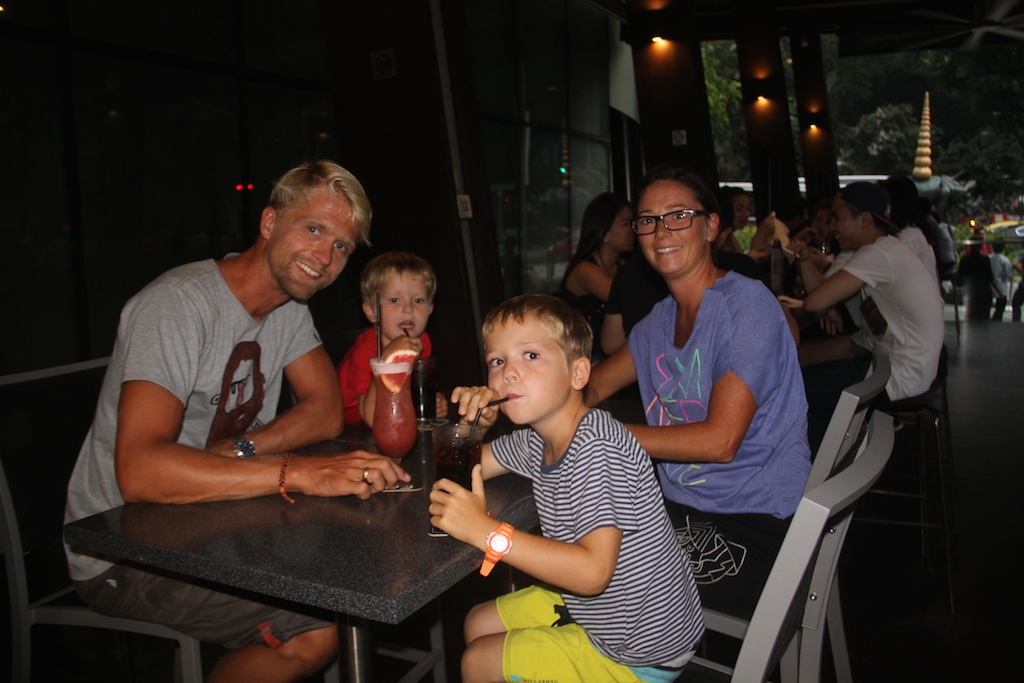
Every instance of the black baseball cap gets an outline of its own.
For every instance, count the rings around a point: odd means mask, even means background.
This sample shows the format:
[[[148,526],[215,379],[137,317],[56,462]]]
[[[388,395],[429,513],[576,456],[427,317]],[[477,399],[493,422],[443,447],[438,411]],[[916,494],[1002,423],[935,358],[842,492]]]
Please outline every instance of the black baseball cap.
[[[882,225],[893,233],[899,232],[900,228],[890,220],[892,201],[889,193],[882,187],[875,183],[864,181],[857,181],[849,184],[840,190],[839,196],[843,201],[859,210],[868,212]]]

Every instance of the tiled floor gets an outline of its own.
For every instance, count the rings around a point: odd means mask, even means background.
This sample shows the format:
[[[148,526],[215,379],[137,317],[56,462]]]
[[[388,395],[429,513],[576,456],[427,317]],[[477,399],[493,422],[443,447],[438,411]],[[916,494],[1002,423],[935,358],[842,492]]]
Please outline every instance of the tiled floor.
[[[958,346],[952,321],[947,323],[947,346],[950,358],[948,389],[955,461],[956,527],[955,616],[949,612],[942,546],[935,531],[929,534],[928,557],[923,556],[920,530],[855,522],[848,538],[840,571],[848,640],[855,680],[875,683],[911,681],[997,681],[1018,679],[1013,653],[1018,645],[1024,589],[1019,577],[1024,570],[1024,554],[1017,528],[1024,519],[1018,500],[1024,499],[1024,454],[1019,444],[1024,418],[1024,324],[965,323]],[[37,626],[35,650],[37,666],[35,680],[90,681],[170,681],[169,654],[161,645],[135,636],[128,644],[122,637]],[[474,577],[445,598],[450,656],[449,681],[458,681],[459,625],[468,606],[497,589],[494,581],[483,583]],[[904,429],[898,436],[892,471],[914,467],[913,432]],[[396,681],[400,670],[390,662],[378,662],[378,681]],[[0,680],[7,679],[7,652],[0,648]],[[218,653],[211,648],[205,658],[211,662]],[[0,627],[0,640],[5,641],[6,624]],[[825,681],[832,676],[826,665]]]

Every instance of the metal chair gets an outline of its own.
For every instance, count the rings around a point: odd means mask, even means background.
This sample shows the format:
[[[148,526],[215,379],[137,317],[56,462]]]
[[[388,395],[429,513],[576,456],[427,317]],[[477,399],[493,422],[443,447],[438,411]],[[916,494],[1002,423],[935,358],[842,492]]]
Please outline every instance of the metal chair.
[[[78,602],[66,573],[61,538],[67,483],[81,444],[90,425],[108,360],[104,358],[40,371],[0,377],[0,460],[0,543],[6,566],[11,608],[12,682],[29,683],[31,672],[31,628],[37,623],[106,629],[165,638],[176,641],[175,680],[184,683],[202,683],[200,641],[162,625],[99,614]],[[59,570],[61,587],[39,599],[30,598],[30,574],[35,584],[38,571],[27,569],[26,564],[42,556],[49,569]]]
[[[763,682],[778,663],[784,671],[797,672],[801,683],[818,681],[820,663],[804,663],[805,655],[802,640],[814,635],[808,633],[808,606],[826,606],[831,597],[828,592],[833,583],[835,568],[856,504],[881,475],[891,455],[894,439],[893,419],[887,414],[875,412],[869,422],[864,446],[850,464],[839,463],[836,471],[822,483],[805,493],[801,500],[751,619],[745,630],[735,667],[730,668],[698,658],[689,663],[678,680],[684,683],[727,680],[736,683]],[[816,586],[824,587],[824,593],[819,592]]]
[[[812,464],[804,492],[809,492],[829,478],[840,464],[845,463],[851,454],[864,445],[865,426],[875,399],[882,393],[891,374],[891,369],[887,356],[875,353],[870,375],[862,381],[842,391]],[[846,642],[836,568],[826,562],[826,556],[820,556],[814,571],[814,592],[819,595],[828,595],[828,600],[809,602],[804,620],[805,636],[801,643],[801,661],[805,660],[804,667],[817,666],[820,672],[825,628],[827,624],[837,683],[852,683],[852,673]],[[706,629],[742,639],[750,622],[742,618],[705,608],[703,612]],[[785,681],[794,681],[796,673],[785,668],[782,673]],[[832,585],[820,585],[828,578]],[[816,673],[811,680],[819,678]]]

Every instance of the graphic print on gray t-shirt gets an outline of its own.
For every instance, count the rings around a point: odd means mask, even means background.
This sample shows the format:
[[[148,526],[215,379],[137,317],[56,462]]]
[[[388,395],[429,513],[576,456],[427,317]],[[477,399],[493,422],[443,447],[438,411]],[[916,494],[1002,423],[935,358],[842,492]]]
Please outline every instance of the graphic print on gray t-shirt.
[[[213,403],[217,406],[207,441],[207,447],[220,440],[237,436],[250,429],[263,406],[265,380],[260,367],[261,349],[257,341],[244,341],[236,345],[226,365],[222,381],[220,394],[214,398]]]

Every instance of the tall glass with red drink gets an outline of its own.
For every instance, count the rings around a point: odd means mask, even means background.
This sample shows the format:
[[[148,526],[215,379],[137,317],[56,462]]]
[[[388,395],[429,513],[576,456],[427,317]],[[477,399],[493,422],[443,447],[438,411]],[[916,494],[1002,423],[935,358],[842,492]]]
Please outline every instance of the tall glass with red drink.
[[[381,453],[393,458],[400,458],[408,454],[417,440],[417,423],[412,402],[409,379],[412,367],[412,362],[385,362],[380,358],[369,361],[375,385],[375,405],[373,421],[373,435],[377,446]]]

